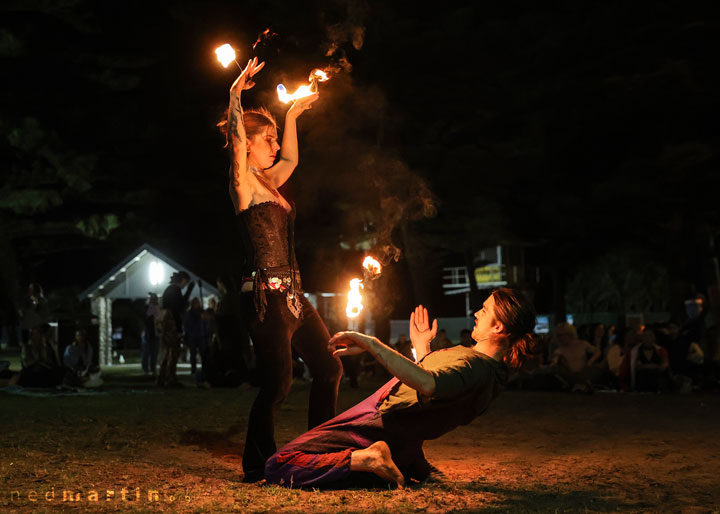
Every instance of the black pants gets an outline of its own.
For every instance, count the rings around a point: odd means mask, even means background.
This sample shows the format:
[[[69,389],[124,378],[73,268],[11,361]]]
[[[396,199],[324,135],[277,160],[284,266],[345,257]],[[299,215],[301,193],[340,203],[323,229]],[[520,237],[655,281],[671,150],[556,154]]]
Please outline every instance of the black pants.
[[[258,320],[254,307],[252,293],[242,294],[244,311],[251,320],[250,333],[254,346],[260,383],[260,390],[251,408],[243,457],[243,468],[246,480],[256,480],[262,478],[266,460],[276,452],[274,433],[274,418],[292,386],[292,348],[294,348],[309,368],[313,378],[310,392],[308,422],[308,430],[334,417],[340,380],[342,375],[342,366],[339,359],[333,356],[327,347],[330,335],[318,313],[305,297],[301,295],[302,307],[302,316],[297,320],[287,307],[286,299],[283,294],[267,292],[268,305],[263,322]]]

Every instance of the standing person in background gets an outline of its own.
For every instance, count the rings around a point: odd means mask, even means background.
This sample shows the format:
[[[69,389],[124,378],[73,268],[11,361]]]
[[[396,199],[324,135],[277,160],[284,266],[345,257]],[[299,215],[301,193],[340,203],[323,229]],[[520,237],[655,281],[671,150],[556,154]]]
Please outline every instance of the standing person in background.
[[[207,334],[207,324],[202,316],[203,312],[199,297],[192,298],[190,308],[184,313],[183,320],[183,326],[185,343],[188,347],[190,351],[191,371],[191,375],[195,375],[197,371],[197,355],[199,351],[201,355],[204,353],[206,345],[205,341]]]
[[[44,296],[43,289],[39,283],[29,283],[27,294],[23,300],[20,314],[21,320],[22,342],[26,344],[29,340],[30,332],[33,328],[45,326],[49,321],[49,314],[48,303]]]
[[[159,310],[158,296],[154,293],[149,293],[147,303],[144,320],[144,333],[142,343],[141,360],[143,372],[147,375],[156,376],[156,368],[158,348],[157,334],[155,328],[155,317]]]
[[[170,284],[165,290],[162,297],[162,304],[163,312],[156,317],[156,331],[160,332],[160,370],[158,376],[158,385],[165,387],[176,387],[181,386],[176,377],[176,368],[180,350],[182,327],[182,315],[187,305],[187,301],[193,289],[194,285],[186,271],[178,271],[171,276]],[[181,290],[188,286],[184,296]]]
[[[241,298],[233,281],[229,276],[217,277],[216,283],[220,296],[215,315],[216,337],[217,346],[215,353],[216,366],[218,371],[210,381],[213,385],[227,385],[236,386],[243,382],[249,382],[252,366],[254,359],[249,336],[249,320],[244,318]]]

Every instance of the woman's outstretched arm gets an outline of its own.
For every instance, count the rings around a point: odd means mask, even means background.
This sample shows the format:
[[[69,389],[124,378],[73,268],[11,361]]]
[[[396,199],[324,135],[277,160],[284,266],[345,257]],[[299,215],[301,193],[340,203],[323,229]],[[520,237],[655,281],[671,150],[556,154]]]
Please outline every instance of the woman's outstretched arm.
[[[245,131],[241,101],[241,94],[243,90],[253,87],[252,77],[264,66],[264,62],[259,64],[256,57],[248,62],[246,67],[230,88],[230,100],[228,112],[227,136],[231,151],[231,161],[229,183],[229,191],[236,213],[248,206],[252,199],[247,162],[247,136]]]
[[[298,141],[297,132],[297,118],[306,110],[311,108],[311,104],[318,99],[318,92],[307,97],[301,98],[294,102],[286,114],[279,160],[276,164],[266,171],[271,180],[274,187],[278,188],[284,184],[290,177],[294,171],[299,161]]]

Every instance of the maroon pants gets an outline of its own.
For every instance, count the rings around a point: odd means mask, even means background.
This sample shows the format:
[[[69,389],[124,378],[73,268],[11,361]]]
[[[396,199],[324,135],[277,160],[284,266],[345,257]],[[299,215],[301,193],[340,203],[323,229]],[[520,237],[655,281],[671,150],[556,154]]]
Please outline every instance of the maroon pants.
[[[385,441],[390,446],[393,460],[406,479],[424,480],[430,474],[430,466],[425,459],[422,449],[423,440],[410,440],[385,428],[378,408],[389,391],[399,381],[394,378],[365,400],[327,422],[320,425],[300,436],[282,448],[268,460],[265,469],[265,477],[268,482],[290,487],[343,486],[371,485],[378,477],[365,473],[351,472],[350,465],[351,453],[356,450],[363,449],[378,441]]]

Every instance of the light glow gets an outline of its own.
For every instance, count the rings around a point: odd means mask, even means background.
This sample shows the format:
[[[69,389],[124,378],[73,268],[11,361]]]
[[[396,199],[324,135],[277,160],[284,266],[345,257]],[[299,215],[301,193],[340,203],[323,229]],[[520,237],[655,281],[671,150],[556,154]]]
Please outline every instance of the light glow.
[[[222,65],[226,69],[231,62],[235,61],[236,57],[236,53],[234,49],[230,45],[226,43],[217,48],[215,51],[218,60]]]
[[[346,309],[346,314],[348,318],[356,318],[362,311],[364,307],[362,303],[362,296],[359,290],[363,288],[362,280],[355,278],[350,281],[350,289],[348,293],[348,301]]]
[[[158,285],[162,283],[164,279],[164,268],[161,262],[155,261],[151,261],[149,268],[149,278],[150,284],[154,286]]]

